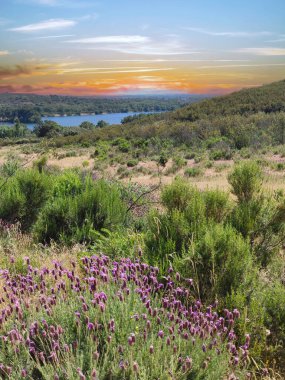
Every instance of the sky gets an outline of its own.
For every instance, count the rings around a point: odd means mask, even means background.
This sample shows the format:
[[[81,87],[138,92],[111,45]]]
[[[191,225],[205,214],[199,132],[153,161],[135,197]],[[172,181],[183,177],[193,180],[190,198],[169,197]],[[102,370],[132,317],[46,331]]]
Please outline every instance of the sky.
[[[0,92],[76,95],[114,95],[179,93],[202,94],[221,94],[285,79],[285,0],[90,0],[0,0]]]

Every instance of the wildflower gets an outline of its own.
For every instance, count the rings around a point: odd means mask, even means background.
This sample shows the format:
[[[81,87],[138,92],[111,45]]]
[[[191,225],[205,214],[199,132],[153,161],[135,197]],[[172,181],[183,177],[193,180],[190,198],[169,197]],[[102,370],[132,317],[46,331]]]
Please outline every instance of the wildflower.
[[[133,365],[133,369],[135,373],[138,373],[139,371],[139,367],[137,362],[134,362]]]
[[[158,333],[158,337],[163,338],[164,337],[164,333],[161,329]]]

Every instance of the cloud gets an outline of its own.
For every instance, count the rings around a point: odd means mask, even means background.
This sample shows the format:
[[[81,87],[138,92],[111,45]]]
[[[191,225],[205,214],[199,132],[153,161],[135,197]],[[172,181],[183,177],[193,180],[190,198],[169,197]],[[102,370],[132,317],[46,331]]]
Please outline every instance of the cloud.
[[[23,26],[9,29],[9,31],[22,32],[36,32],[45,30],[62,29],[68,27],[74,26],[77,22],[73,20],[61,19],[51,19],[43,21],[42,21],[38,23],[30,24]]]
[[[228,65],[214,65],[204,66],[200,66],[199,69],[203,69],[222,68],[232,68],[251,67],[264,67],[285,66],[285,63],[266,63],[262,64],[246,64]]]
[[[94,50],[112,51],[125,54],[148,55],[155,55],[159,56],[172,55],[176,55],[195,54],[200,52],[187,49],[176,40],[166,42],[160,41],[154,42],[149,37],[140,35],[114,35],[110,36],[103,36],[83,38],[65,41],[67,43],[78,43],[80,46],[85,45],[87,49]]]
[[[236,37],[251,37],[268,36],[273,34],[273,33],[266,31],[251,32],[245,31],[227,31],[219,32],[208,30],[203,28],[187,27],[186,27],[182,29],[184,29],[198,33],[213,36]]]
[[[198,54],[200,51],[186,50],[182,50],[178,47],[166,44],[165,45],[161,44],[155,45],[133,46],[127,47],[111,46],[109,47],[105,46],[100,49],[103,50],[108,50],[115,51],[120,53],[129,54],[141,55],[164,56],[184,55],[191,54]],[[98,50],[95,46],[93,49]]]
[[[259,48],[253,47],[255,48],[245,48],[237,49],[233,52],[242,53],[246,53],[261,56],[285,56],[285,48],[264,47]]]
[[[55,35],[43,36],[32,38],[35,39],[48,39],[61,38],[72,37],[75,35],[69,34],[70,35],[66,34],[64,35]]]
[[[149,38],[145,36],[135,35],[115,35],[111,36],[104,36],[85,38],[78,39],[67,41],[69,43],[91,44],[99,44],[103,43],[110,44],[126,44],[137,43],[148,42]]]
[[[15,67],[7,66],[0,66],[0,78],[1,80],[14,78],[15,77],[24,76],[41,75],[45,75],[46,71],[44,71],[48,68],[47,64],[30,65],[24,64],[26,65],[20,64],[18,65],[13,66]]]
[[[9,51],[5,50],[0,50],[0,56],[5,56],[10,54]]]
[[[80,8],[90,7],[91,6],[98,5],[98,3],[97,2],[85,1],[79,0],[81,1],[75,0],[14,0],[20,3],[29,4],[33,4],[41,6],[56,7]]]
[[[106,74],[129,73],[141,73],[150,72],[167,71],[174,70],[174,68],[163,68],[141,67],[119,67],[117,68],[81,68],[63,69],[58,72],[61,74],[68,74],[72,73],[77,74]]]
[[[147,62],[158,63],[169,62],[169,63],[173,62],[177,63],[182,62],[189,62],[193,63],[198,62],[196,63],[205,62],[247,62],[250,60],[240,59],[163,59],[160,58],[156,59],[115,59],[103,60],[100,62]]]

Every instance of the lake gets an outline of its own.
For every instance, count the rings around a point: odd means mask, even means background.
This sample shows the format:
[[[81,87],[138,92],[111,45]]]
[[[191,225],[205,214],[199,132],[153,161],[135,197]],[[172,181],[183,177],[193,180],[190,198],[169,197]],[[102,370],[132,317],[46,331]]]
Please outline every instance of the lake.
[[[73,126],[74,127],[79,126],[82,122],[87,121],[97,124],[100,119],[110,124],[120,124],[123,119],[128,116],[132,116],[140,114],[145,114],[158,113],[156,112],[129,112],[127,113],[119,113],[101,114],[97,115],[93,114],[85,115],[61,116],[47,117],[43,117],[42,120],[49,120],[54,121],[60,125],[65,127],[69,127]],[[0,122],[0,125],[11,125],[14,123]],[[33,129],[34,124],[27,124],[29,129]]]

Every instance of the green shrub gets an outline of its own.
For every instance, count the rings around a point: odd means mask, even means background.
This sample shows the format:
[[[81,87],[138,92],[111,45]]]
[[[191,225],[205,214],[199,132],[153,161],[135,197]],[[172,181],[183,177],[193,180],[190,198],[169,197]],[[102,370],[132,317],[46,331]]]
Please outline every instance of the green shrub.
[[[33,167],[35,168],[41,173],[42,173],[44,169],[45,169],[47,164],[48,158],[46,155],[43,155],[42,157],[35,161],[34,160]]]
[[[226,217],[230,211],[231,208],[229,200],[229,196],[228,193],[221,191],[217,189],[218,190],[208,190],[203,192],[203,197],[205,202],[206,218],[212,220],[217,223],[221,223]]]
[[[181,271],[184,276],[195,279],[199,295],[204,300],[210,301],[219,297],[223,297],[237,290],[242,284],[246,284],[252,267],[252,260],[248,243],[232,227],[219,224],[209,224],[194,245],[193,249],[188,250],[181,259],[176,260],[177,269]]]
[[[161,199],[164,206],[170,211],[174,209],[184,210],[188,203],[192,193],[194,189],[186,181],[178,177],[178,178],[173,181],[172,184],[165,186],[161,194]]]
[[[15,223],[20,221],[24,213],[25,203],[25,198],[19,187],[18,181],[15,178],[11,178],[8,182],[4,184],[1,181],[1,186],[0,209],[0,218],[7,222],[11,223]]]
[[[235,165],[233,170],[228,177],[228,180],[232,188],[232,192],[237,197],[240,202],[245,201],[247,202],[260,192],[263,180],[263,176],[262,171],[260,167],[256,162],[251,161],[247,161],[240,164]]]
[[[14,177],[9,179],[3,186],[0,202],[0,218],[4,220],[12,223],[17,221],[21,223],[21,228],[26,231],[30,229],[33,224],[36,220],[41,209],[47,200],[50,193],[50,182],[48,176],[40,173],[36,170],[32,169],[18,171]]]
[[[53,183],[52,196],[60,198],[58,197],[74,196],[82,191],[83,187],[82,179],[80,178],[79,174],[72,170],[65,170],[64,172],[57,176],[53,179]]]
[[[9,177],[15,174],[20,167],[20,163],[18,159],[16,157],[10,156],[7,161],[4,162],[1,168],[1,175],[4,177]]]
[[[182,212],[177,209],[174,209],[164,214],[159,214],[156,210],[150,213],[147,220],[147,231],[145,241],[146,253],[149,260],[152,265],[158,265],[165,270],[169,266],[169,262],[171,262],[176,255],[180,255],[182,251],[186,248],[185,245],[188,240],[189,232],[189,226]]]
[[[82,167],[85,168],[89,166],[89,161],[88,160],[84,160],[82,163]]]
[[[127,167],[133,167],[137,166],[138,162],[138,160],[134,159],[130,159],[132,160],[127,161]]]
[[[231,160],[233,156],[233,152],[229,149],[219,149],[211,151],[211,152],[209,156],[210,160]]]
[[[185,176],[190,177],[197,177],[201,175],[202,173],[202,172],[201,168],[197,167],[193,167],[185,169],[184,174]]]
[[[277,162],[276,169],[278,171],[283,171],[285,168],[285,164],[283,162],[279,162],[278,164]]]
[[[160,166],[165,167],[168,161],[168,158],[166,153],[164,152],[162,152],[157,161]]]
[[[117,186],[101,180],[94,182],[88,177],[84,182],[82,192],[75,186],[69,186],[69,182],[62,178],[58,187],[61,191],[56,191],[57,196],[50,200],[43,209],[33,230],[39,241],[48,243],[52,240],[57,241],[63,241],[69,244],[75,242],[93,242],[97,237],[96,231],[101,231],[106,229],[111,231],[124,223],[126,215],[126,207],[124,203],[121,199],[121,195]]]

